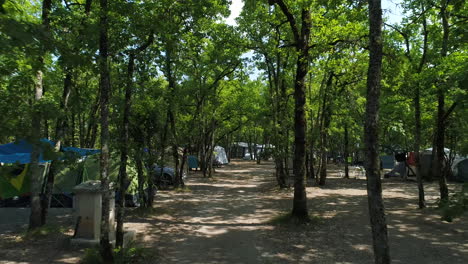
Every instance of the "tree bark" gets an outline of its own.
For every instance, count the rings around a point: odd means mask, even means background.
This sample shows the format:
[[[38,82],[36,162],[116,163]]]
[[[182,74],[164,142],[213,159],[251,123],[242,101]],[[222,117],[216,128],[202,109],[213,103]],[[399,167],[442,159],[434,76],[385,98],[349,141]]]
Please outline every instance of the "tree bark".
[[[42,209],[41,208],[41,197],[40,199],[42,181],[41,176],[41,170],[39,164],[39,160],[41,151],[40,144],[40,139],[41,113],[37,106],[33,104],[33,110],[31,128],[32,133],[30,139],[32,146],[30,165],[31,185],[31,199],[30,203],[31,209],[29,221],[29,225],[28,229],[32,230],[41,226],[42,225],[41,216]],[[41,70],[38,70],[36,74],[35,93],[35,102],[38,103],[42,98],[43,92],[42,88],[43,74]]]
[[[108,0],[100,0],[100,10],[99,31],[100,35],[99,42],[99,60],[100,82],[101,124],[101,145],[100,168],[102,199],[102,210],[100,244],[100,252],[104,263],[113,263],[113,258],[112,247],[109,240],[110,224],[109,220],[110,214],[110,199],[111,191],[109,187],[109,126],[108,122],[109,114],[110,78],[108,47]]]
[[[131,104],[131,100],[133,87],[133,78],[135,58],[135,54],[131,53],[130,52],[127,73],[127,79],[125,93],[125,97],[123,117],[120,144],[121,149],[120,150],[119,186],[118,188],[120,197],[117,208],[117,214],[116,243],[116,247],[119,248],[123,247],[123,242],[124,232],[123,228],[125,209],[125,202],[127,179],[127,174],[126,170],[128,158],[129,129],[129,120]]]
[[[55,136],[55,152],[59,152],[66,133],[65,131],[66,125],[66,115],[68,108],[68,100],[71,92],[72,80],[72,76],[71,72],[67,68],[64,83],[64,87],[61,101],[60,106],[62,114],[57,120]],[[53,160],[50,167],[46,182],[42,204],[41,221],[42,225],[46,224],[46,220],[48,212],[48,208],[50,207],[52,194],[53,190],[53,186],[55,181],[55,176],[58,172],[59,160]]]
[[[307,200],[305,186],[305,151],[306,131],[305,108],[306,99],[305,94],[305,90],[306,86],[305,79],[308,72],[309,60],[309,43],[311,24],[310,10],[306,7],[302,8],[301,13],[301,17],[302,23],[300,32],[297,26],[296,20],[283,0],[269,0],[269,4],[277,4],[285,15],[291,28],[294,38],[297,53],[296,72],[294,90],[295,107],[294,110],[294,133],[295,137],[294,142],[294,155],[293,166],[295,178],[294,181],[294,192],[292,216],[299,219],[308,220]]]
[[[326,184],[327,170],[328,144],[328,132],[331,120],[331,105],[333,100],[330,96],[333,83],[333,77],[334,75],[332,71],[329,76],[327,81],[324,96],[321,120],[322,119],[320,138],[321,136],[321,158],[320,175],[318,184],[322,186]]]
[[[382,17],[381,0],[369,0],[370,43],[369,48],[370,52],[368,73],[367,78],[367,100],[366,109],[365,132],[364,137],[366,149],[366,174],[369,212],[373,238],[373,244],[375,263],[391,263],[389,251],[387,228],[382,193],[379,156],[378,150],[379,146],[378,135],[378,118],[382,63],[382,50],[383,46],[382,39]]]
[[[418,188],[418,205],[420,209],[425,208],[425,198],[423,181],[421,173],[420,153],[421,139],[421,117],[420,94],[420,84],[417,82],[416,86],[414,102],[415,114],[415,144],[414,148],[415,154],[415,161],[416,173]],[[419,73],[421,73],[424,65],[426,62],[428,38],[427,24],[424,5],[421,2],[421,11],[423,15],[422,19],[423,31],[423,51],[422,55],[417,71]]]
[[[348,162],[349,150],[349,136],[348,127],[347,123],[345,123],[344,132],[344,159],[345,173],[344,178],[349,179],[349,166]]]
[[[439,85],[437,94],[438,100],[437,120],[436,153],[437,156],[436,161],[436,172],[438,173],[440,194],[441,201],[448,201],[448,191],[447,182],[446,178],[444,165],[445,155],[444,146],[445,148],[445,98],[444,85]],[[448,50],[449,31],[448,14],[447,15],[448,0],[443,0],[441,4],[440,13],[442,21],[443,33],[441,55],[442,58],[447,56]]]
[[[126,169],[127,165],[128,157],[129,131],[129,120],[131,108],[133,88],[133,78],[135,66],[135,59],[136,53],[141,51],[150,45],[153,40],[153,32],[151,32],[147,43],[129,52],[129,59],[127,71],[127,76],[125,94],[125,98],[121,135],[121,152],[119,174],[119,188],[120,198],[117,209],[117,217],[116,240],[116,247],[123,247],[123,241],[124,233],[123,226],[125,211],[125,199],[127,186],[128,182]],[[137,149],[137,151],[141,151],[141,149]],[[139,192],[143,194],[143,191]]]
[[[35,93],[31,124],[31,130],[30,140],[32,144],[32,148],[30,164],[31,186],[31,210],[28,229],[31,230],[41,226],[42,224],[42,204],[40,195],[42,187],[41,170],[39,166],[39,161],[41,149],[40,147],[41,127],[42,115],[40,109],[37,105],[41,100],[43,96],[43,74],[42,70],[44,67],[44,56],[46,52],[46,43],[40,43],[41,54],[39,55],[38,60],[34,90]],[[49,17],[52,5],[52,0],[43,0],[42,5],[42,25],[43,29],[47,34],[50,30],[50,19]]]

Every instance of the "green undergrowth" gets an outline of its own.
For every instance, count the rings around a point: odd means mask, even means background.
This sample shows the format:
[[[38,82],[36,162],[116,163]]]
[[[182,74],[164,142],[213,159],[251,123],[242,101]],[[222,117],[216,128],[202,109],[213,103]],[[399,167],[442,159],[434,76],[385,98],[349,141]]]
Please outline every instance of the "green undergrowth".
[[[297,217],[293,216],[290,212],[286,212],[274,217],[268,221],[267,220],[267,224],[282,226],[297,226],[306,225],[317,224],[321,222],[322,218],[318,216],[310,215],[310,214],[306,217]]]
[[[130,243],[127,247],[123,248],[119,248],[113,249],[114,260],[113,264],[126,264],[155,263],[154,260],[155,256],[149,248],[145,248],[140,245],[136,243]],[[98,248],[89,248],[85,250],[85,254],[79,264],[99,264],[104,263],[101,256]]]
[[[48,225],[50,224],[39,227],[32,230],[28,230],[22,233],[20,237],[24,241],[30,240],[34,240],[42,238],[53,235],[62,234],[66,232],[67,230],[65,227],[56,225]]]
[[[448,201],[439,201],[438,204],[441,215],[442,221],[452,222],[456,218],[461,216],[468,211],[468,183],[463,185],[462,189],[449,197]]]
[[[189,193],[193,191],[187,186],[183,186],[185,187],[179,187],[174,189],[175,192],[178,193]]]

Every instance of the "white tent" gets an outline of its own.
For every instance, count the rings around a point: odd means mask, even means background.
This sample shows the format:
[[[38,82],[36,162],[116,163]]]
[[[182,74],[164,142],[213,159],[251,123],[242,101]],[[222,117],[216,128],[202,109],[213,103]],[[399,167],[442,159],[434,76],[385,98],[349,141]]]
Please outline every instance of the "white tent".
[[[214,151],[214,159],[215,159],[217,163],[222,164],[227,164],[229,163],[227,157],[226,153],[224,148],[220,146],[215,146]]]

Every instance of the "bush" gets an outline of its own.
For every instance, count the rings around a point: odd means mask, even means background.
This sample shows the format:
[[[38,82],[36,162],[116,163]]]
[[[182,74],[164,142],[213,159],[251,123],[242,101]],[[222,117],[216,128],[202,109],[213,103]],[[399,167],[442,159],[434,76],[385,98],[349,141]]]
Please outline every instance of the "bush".
[[[441,211],[442,219],[443,220],[448,222],[452,222],[454,218],[460,217],[462,215],[468,210],[468,184],[464,184],[461,191],[457,192],[450,196],[448,201],[439,201],[439,207]]]
[[[124,248],[117,248],[113,250],[114,256],[114,264],[130,264],[146,263],[154,257],[150,253],[149,249],[141,247],[135,244],[131,243]],[[80,263],[83,264],[99,264],[103,263],[99,250],[99,248],[90,248],[85,250],[85,255]]]

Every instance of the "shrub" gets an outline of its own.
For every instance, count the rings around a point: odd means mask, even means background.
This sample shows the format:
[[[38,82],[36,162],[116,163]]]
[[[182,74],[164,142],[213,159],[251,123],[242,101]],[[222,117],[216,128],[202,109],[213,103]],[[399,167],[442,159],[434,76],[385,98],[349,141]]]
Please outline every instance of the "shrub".
[[[449,197],[448,201],[439,201],[439,207],[441,211],[442,219],[443,220],[448,222],[452,222],[454,218],[460,217],[462,215],[468,210],[468,184],[464,184],[461,191],[455,193]]]
[[[153,257],[150,253],[149,249],[139,246],[133,243],[126,246],[128,247],[121,248],[117,248],[113,250],[114,256],[114,264],[130,264],[147,263],[149,259],[152,259]],[[99,248],[90,248],[85,250],[85,255],[80,263],[83,264],[99,264],[103,263],[99,250]]]

